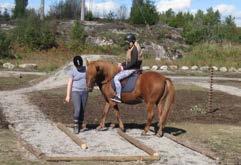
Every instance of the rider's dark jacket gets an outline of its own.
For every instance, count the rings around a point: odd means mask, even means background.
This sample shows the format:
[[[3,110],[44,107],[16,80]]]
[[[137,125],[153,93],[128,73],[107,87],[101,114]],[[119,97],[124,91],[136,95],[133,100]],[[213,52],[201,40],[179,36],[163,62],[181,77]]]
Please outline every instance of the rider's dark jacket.
[[[134,45],[131,51],[131,53],[130,60],[127,61],[122,63],[123,68],[124,70],[135,69],[140,69],[142,62],[142,61],[138,59],[138,51],[136,46]]]

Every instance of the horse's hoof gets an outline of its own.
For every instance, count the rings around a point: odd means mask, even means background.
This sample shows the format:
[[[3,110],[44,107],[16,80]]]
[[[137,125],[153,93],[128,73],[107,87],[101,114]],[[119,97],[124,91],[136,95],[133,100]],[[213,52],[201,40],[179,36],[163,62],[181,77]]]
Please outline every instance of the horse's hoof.
[[[110,124],[110,128],[114,129],[115,128],[115,124],[111,123],[113,124]]]
[[[162,131],[158,131],[156,135],[158,137],[163,137],[163,132]]]
[[[106,127],[99,126],[95,129],[98,131],[105,131],[109,129]]]
[[[126,132],[126,129],[124,128],[119,127],[119,128],[122,132]]]
[[[147,132],[143,131],[141,134],[141,136],[147,136]]]

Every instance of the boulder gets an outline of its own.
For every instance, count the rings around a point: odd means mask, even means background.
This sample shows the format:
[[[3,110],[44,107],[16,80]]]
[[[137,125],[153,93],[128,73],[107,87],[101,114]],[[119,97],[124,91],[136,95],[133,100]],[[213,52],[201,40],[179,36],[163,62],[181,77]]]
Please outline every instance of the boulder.
[[[87,42],[100,46],[113,45],[114,43],[112,39],[108,40],[104,38],[97,37],[93,37],[89,36],[87,39]]]
[[[168,66],[166,65],[164,65],[160,67],[160,71],[161,70],[167,71],[168,70]]]
[[[200,71],[209,71],[209,66],[202,66],[201,68],[200,66]]]
[[[37,69],[37,64],[33,64],[30,63],[26,64],[22,64],[18,66],[19,68],[26,69]]]
[[[218,67],[214,66],[212,66],[212,67],[214,71],[218,71]]]
[[[150,67],[148,66],[144,66],[143,65],[142,70],[150,70]]]
[[[195,65],[191,67],[191,70],[198,70],[198,66]]]
[[[237,72],[237,69],[235,67],[231,67],[227,70],[230,72]]]
[[[221,71],[219,72],[227,72],[229,70],[225,67],[221,67],[219,70]]]
[[[166,52],[163,46],[156,44],[152,42],[151,44],[152,48],[154,51],[156,58],[156,60],[158,60],[162,58],[166,58]]]
[[[159,67],[157,65],[153,65],[151,69],[152,70],[158,70]]]
[[[186,71],[184,70],[189,70],[189,67],[187,66],[183,66],[179,69]]]
[[[241,68],[238,68],[237,71],[240,72],[241,72]]]
[[[171,65],[168,67],[172,70],[177,70],[178,68],[179,67],[175,65]]]
[[[10,63],[4,63],[3,66],[3,68],[10,69],[11,70],[15,68],[15,65],[14,65]]]

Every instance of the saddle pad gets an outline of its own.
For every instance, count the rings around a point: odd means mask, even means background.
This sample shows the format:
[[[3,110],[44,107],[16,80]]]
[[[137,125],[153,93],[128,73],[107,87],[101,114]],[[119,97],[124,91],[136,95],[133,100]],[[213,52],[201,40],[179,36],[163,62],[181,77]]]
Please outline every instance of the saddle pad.
[[[137,78],[139,77],[139,74],[137,73],[133,73],[133,74],[126,78],[122,80],[121,81],[122,89],[120,90],[123,92],[132,92],[134,90]],[[116,90],[114,82],[114,79],[112,79],[112,83],[111,81],[112,87],[115,91]],[[127,82],[124,84],[123,85],[122,81],[125,81],[127,78]]]

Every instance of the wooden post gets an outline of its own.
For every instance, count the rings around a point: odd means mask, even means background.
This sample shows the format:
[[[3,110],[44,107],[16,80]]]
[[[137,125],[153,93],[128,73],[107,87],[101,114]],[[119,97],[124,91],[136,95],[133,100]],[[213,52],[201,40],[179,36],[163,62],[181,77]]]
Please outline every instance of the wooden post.
[[[55,156],[54,155],[52,156],[46,156],[45,159],[47,161],[116,161],[120,162],[129,161],[153,161],[158,160],[161,158],[158,156],[83,156],[85,157],[79,156],[63,156],[59,155]]]
[[[209,91],[208,104],[208,112],[212,112],[213,108],[212,106],[213,94],[213,68],[211,65],[209,69],[210,71],[210,87]]]
[[[70,131],[67,127],[60,123],[59,124],[58,122],[57,127],[61,130],[67,135],[78,145],[83,149],[87,149],[88,148],[86,143],[81,139]]]
[[[136,139],[128,135],[119,129],[117,129],[117,133],[122,137],[132,144],[136,146],[138,148],[144,151],[150,155],[155,156],[159,156],[158,152],[147,146]]]

